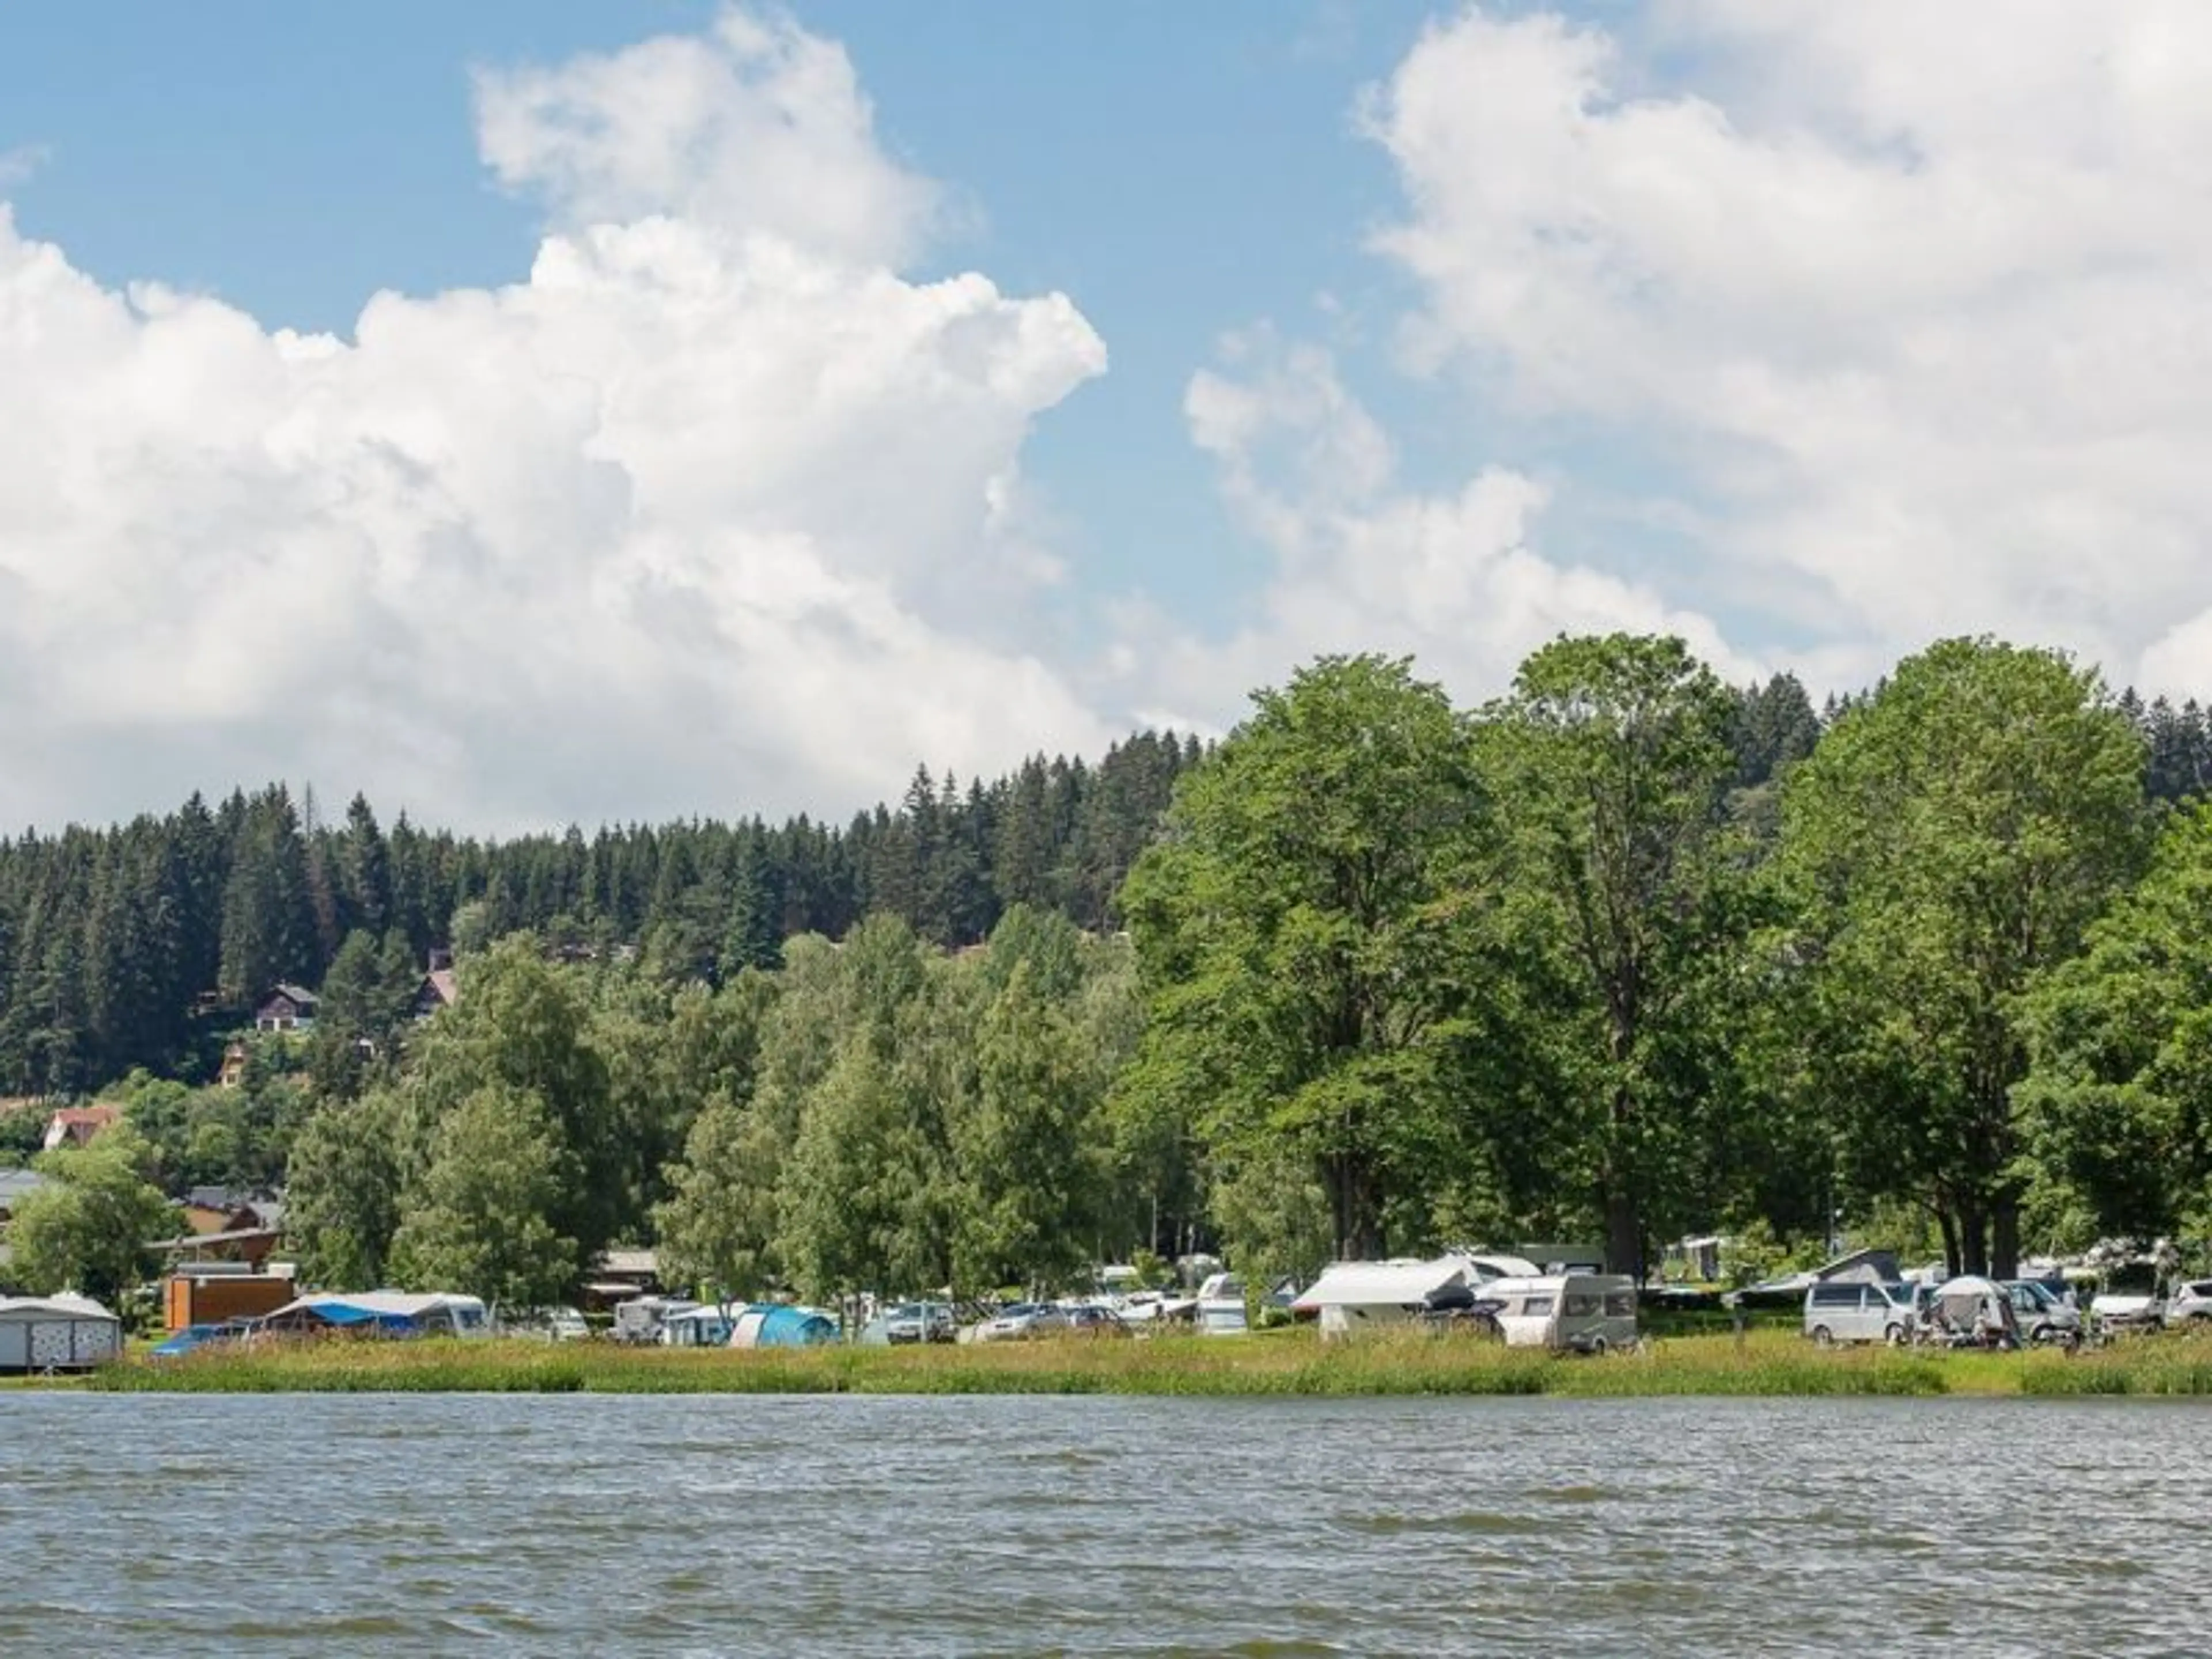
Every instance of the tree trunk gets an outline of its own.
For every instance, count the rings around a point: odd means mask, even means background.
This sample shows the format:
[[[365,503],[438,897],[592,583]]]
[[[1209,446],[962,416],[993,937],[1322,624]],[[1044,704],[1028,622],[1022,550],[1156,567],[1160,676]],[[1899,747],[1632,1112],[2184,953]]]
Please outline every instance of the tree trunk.
[[[1640,1283],[1643,1278],[1642,1240],[1643,1233],[1639,1208],[1632,1194],[1619,1190],[1608,1191],[1605,1200],[1607,1267],[1610,1272],[1632,1274]]]
[[[1999,1194],[1991,1205],[1991,1230],[1992,1233],[1990,1271],[1993,1276],[2002,1279],[2017,1276],[2020,1251],[2020,1213],[2018,1199],[2013,1194]]]
[[[1986,1275],[1989,1270],[1988,1236],[1984,1210],[1978,1197],[1961,1196],[1957,1202],[1957,1223],[1960,1237],[1960,1271],[1968,1274]]]
[[[1936,1220],[1942,1237],[1947,1275],[1956,1276],[1963,1272],[1961,1250],[1958,1227],[1953,1211],[1948,1204],[1939,1203],[1936,1206]]]
[[[1335,1255],[1340,1261],[1370,1261],[1382,1259],[1383,1242],[1370,1173],[1362,1160],[1350,1154],[1338,1154],[1324,1160],[1324,1178],[1331,1208]]]

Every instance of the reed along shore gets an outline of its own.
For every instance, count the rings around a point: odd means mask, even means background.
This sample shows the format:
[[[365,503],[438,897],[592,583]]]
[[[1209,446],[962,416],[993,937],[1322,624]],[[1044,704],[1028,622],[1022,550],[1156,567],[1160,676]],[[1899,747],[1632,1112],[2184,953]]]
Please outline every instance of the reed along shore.
[[[290,1342],[210,1350],[166,1361],[135,1355],[95,1371],[79,1386],[121,1392],[513,1392],[988,1395],[1023,1393],[1246,1396],[1555,1395],[1581,1397],[1657,1396],[2212,1395],[2212,1342],[2153,1338],[2080,1354],[1863,1349],[1820,1351],[1783,1333],[1661,1338],[1636,1352],[1595,1357],[1555,1355],[1455,1338],[1410,1334],[1324,1345],[1310,1331],[1278,1331],[1236,1339],[1184,1337],[880,1348],[842,1346],[749,1351],[678,1349],[496,1340]]]

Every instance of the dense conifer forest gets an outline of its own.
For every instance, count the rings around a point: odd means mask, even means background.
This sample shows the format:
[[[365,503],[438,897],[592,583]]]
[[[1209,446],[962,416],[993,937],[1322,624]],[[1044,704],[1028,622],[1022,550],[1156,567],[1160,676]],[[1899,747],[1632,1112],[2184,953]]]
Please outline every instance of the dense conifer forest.
[[[839,938],[870,913],[900,916],[926,941],[950,948],[981,941],[1016,903],[1054,912],[1093,932],[1115,926],[1115,894],[1131,863],[1156,831],[1178,775],[1200,755],[1195,739],[1146,732],[1092,759],[1037,757],[990,784],[918,769],[896,807],[880,805],[840,827],[799,817],[773,826],[755,818],[605,827],[495,842],[380,816],[357,794],[337,818],[325,817],[313,791],[276,783],[111,828],[31,831],[0,848],[0,1095],[87,1093],[138,1066],[198,1079],[212,1075],[223,1032],[278,983],[319,988],[349,935],[364,933],[398,964],[425,965],[431,950],[472,946],[526,928],[576,958],[634,950],[665,978],[718,982],[745,966],[774,967],[787,938],[806,933]]]

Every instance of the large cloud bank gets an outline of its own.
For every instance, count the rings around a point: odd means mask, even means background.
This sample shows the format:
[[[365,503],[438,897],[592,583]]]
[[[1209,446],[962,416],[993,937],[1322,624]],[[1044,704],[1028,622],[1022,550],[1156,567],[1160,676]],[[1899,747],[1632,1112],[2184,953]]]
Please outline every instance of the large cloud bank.
[[[1721,567],[1726,593],[1686,596],[1747,609],[1820,678],[1852,679],[1936,634],[1984,630],[2075,647],[2122,677],[2182,690],[2212,690],[2212,470],[2203,462],[2212,423],[2212,11],[2192,0],[1928,6],[1909,0],[1663,0],[1624,38],[1540,15],[1504,21],[1472,10],[1433,27],[1371,104],[1369,123],[1401,170],[1408,210],[1379,246],[1419,280],[1425,301],[1407,337],[1417,367],[1466,373],[1513,409],[1565,422],[1662,464]]]
[[[1103,343],[1066,298],[1010,299],[978,275],[920,285],[897,274],[927,235],[937,192],[884,155],[843,52],[797,30],[732,14],[713,33],[480,82],[484,157],[505,182],[543,195],[551,225],[526,283],[495,290],[371,299],[349,341],[267,331],[233,307],[152,286],[109,292],[0,216],[0,816],[97,816],[173,799],[191,787],[275,775],[354,787],[434,819],[494,827],[701,810],[848,808],[894,790],[916,760],[990,769],[1036,744],[1101,744],[1108,730],[1018,639],[1016,618],[1056,570],[1024,532],[1018,453],[1031,421],[1105,366]]]

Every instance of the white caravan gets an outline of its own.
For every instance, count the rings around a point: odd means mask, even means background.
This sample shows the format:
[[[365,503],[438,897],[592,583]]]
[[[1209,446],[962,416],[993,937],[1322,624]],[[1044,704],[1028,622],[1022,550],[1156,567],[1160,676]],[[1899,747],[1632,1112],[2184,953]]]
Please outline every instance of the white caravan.
[[[1317,1315],[1321,1337],[1325,1340],[1339,1340],[1366,1329],[1416,1322],[1435,1304],[1432,1299],[1455,1291],[1467,1296],[1473,1273],[1468,1259],[1449,1256],[1440,1259],[1338,1262],[1328,1267],[1291,1304],[1292,1313]],[[1473,1295],[1487,1296],[1487,1286],[1473,1290]]]
[[[1480,1287],[1481,1302],[1498,1304],[1497,1319],[1507,1346],[1547,1347],[1558,1351],[1598,1352],[1632,1346],[1638,1340],[1636,1281],[1630,1275],[1569,1273],[1534,1277],[1498,1279]]]

